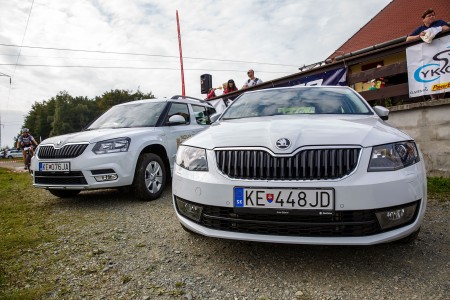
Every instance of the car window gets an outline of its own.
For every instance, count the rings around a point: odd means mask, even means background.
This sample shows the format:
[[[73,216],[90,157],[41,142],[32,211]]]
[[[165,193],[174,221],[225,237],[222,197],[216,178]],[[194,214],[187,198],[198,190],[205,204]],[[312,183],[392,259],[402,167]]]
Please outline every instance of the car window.
[[[111,108],[90,125],[87,129],[88,130],[104,128],[118,128],[141,127],[151,127],[155,126],[167,102],[139,102],[125,105],[115,106]]]
[[[196,123],[200,125],[210,125],[211,123],[210,116],[216,112],[214,108],[210,107],[207,107],[199,105],[192,105],[192,108],[194,112]]]
[[[322,88],[304,88],[284,90],[263,90],[244,94],[233,102],[231,106],[223,113],[222,119],[229,119],[266,116],[279,115],[306,114],[373,114],[365,103],[352,91],[348,89],[343,89],[320,87]]]
[[[186,121],[186,124],[190,124],[190,117],[189,110],[187,104],[181,103],[172,103],[168,114],[167,121],[171,116],[176,115],[178,115],[183,116]]]

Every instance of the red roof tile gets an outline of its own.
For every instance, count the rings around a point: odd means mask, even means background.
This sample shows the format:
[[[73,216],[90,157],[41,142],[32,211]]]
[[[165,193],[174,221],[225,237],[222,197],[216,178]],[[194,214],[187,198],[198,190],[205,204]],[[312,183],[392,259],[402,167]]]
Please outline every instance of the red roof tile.
[[[428,8],[433,8],[436,14],[436,19],[441,19],[447,22],[450,21],[450,0],[393,0],[373,18],[333,53],[329,57],[329,58],[361,49],[408,35],[415,29],[422,24],[421,14]]]

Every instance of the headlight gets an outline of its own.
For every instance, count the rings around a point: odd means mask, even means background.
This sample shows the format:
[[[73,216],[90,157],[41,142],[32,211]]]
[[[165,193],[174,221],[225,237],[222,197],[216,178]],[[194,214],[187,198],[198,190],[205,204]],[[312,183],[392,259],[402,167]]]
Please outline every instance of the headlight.
[[[419,161],[419,157],[417,149],[415,143],[411,141],[401,142],[396,143],[377,146],[373,147],[371,158],[369,164],[368,171],[392,171],[407,167]]]
[[[188,170],[193,171],[208,171],[208,167],[206,153],[206,149],[197,148],[186,146],[180,146],[178,149],[176,159],[176,163],[180,166]]]
[[[93,147],[92,151],[96,154],[106,154],[111,153],[124,152],[128,151],[131,139],[127,137],[122,137],[124,138],[119,138],[97,142],[95,146]]]

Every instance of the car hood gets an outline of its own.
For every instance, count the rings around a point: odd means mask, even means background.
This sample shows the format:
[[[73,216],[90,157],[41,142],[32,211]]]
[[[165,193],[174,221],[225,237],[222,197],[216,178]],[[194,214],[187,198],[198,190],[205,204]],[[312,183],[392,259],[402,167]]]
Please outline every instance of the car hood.
[[[75,143],[93,143],[110,139],[122,137],[131,137],[136,135],[147,134],[155,131],[155,128],[151,127],[140,127],[138,128],[110,128],[91,130],[62,135],[49,138],[41,142],[41,145],[48,144],[58,145],[58,147],[61,147],[68,143],[72,144]]]
[[[364,147],[413,139],[411,137],[385,123],[378,116],[348,116],[340,118],[333,116],[304,116],[293,115],[295,116],[277,116],[228,120],[215,123],[206,130],[186,141],[185,144],[210,149],[221,147],[264,147],[270,149],[275,153],[288,153],[302,146],[325,145],[359,145]],[[283,138],[291,140],[291,146],[284,150],[277,149],[275,145],[278,140]]]

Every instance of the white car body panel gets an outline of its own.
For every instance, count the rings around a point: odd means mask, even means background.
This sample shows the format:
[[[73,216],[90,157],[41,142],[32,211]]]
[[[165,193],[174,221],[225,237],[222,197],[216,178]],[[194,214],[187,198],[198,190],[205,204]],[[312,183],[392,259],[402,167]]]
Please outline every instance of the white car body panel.
[[[177,148],[180,143],[188,138],[209,127],[209,125],[200,125],[196,123],[194,115],[190,108],[191,117],[191,124],[151,127],[109,128],[90,130],[57,136],[45,139],[38,147],[50,146],[55,149],[60,149],[67,145],[73,145],[86,144],[88,145],[81,155],[73,158],[39,158],[39,147],[36,155],[31,159],[31,169],[34,177],[33,184],[36,188],[71,190],[81,190],[122,187],[131,185],[134,179],[136,167],[140,155],[144,152],[146,147],[153,146],[160,146],[165,150],[170,167],[170,172],[172,172]],[[70,162],[70,171],[81,171],[86,181],[86,184],[45,183],[37,183],[35,174],[39,171],[39,163],[56,163],[61,163]],[[127,138],[131,139],[128,151],[104,154],[97,154],[92,151],[96,143],[118,138]],[[116,180],[99,182],[91,172],[93,170],[101,170],[103,169],[112,169],[118,175]],[[130,105],[130,103],[145,103],[146,101],[163,102],[172,101],[168,99],[162,100],[153,99],[151,100],[143,100],[121,104],[122,105]],[[188,104],[212,107],[210,105],[191,100],[187,101],[183,100]]]
[[[392,127],[381,120],[376,116],[334,116],[326,115],[312,116],[306,115],[301,118],[294,116],[277,116],[231,120],[213,124],[211,130],[197,137],[186,144],[209,149],[234,145],[241,147],[252,147],[256,146],[268,148],[274,153],[289,153],[293,150],[304,145],[317,145],[318,139],[326,139],[328,145],[360,145],[364,147],[403,140],[411,139],[409,136]],[[280,138],[280,134],[292,141],[293,145],[284,151],[275,148],[275,141]],[[220,136],[220,139],[213,139],[211,135]]]
[[[333,245],[369,245],[393,241],[406,237],[419,230],[425,212],[427,199],[426,173],[422,155],[419,150],[420,161],[407,167],[393,171],[367,172],[373,146],[413,140],[411,137],[387,124],[375,115],[276,115],[272,116],[225,120],[216,122],[207,130],[186,141],[182,145],[206,149],[208,171],[190,171],[176,164],[174,168],[172,186],[174,207],[179,220],[187,229],[209,237],[264,242]],[[333,237],[266,235],[212,229],[193,221],[181,214],[177,208],[176,197],[195,204],[228,208],[234,208],[234,187],[261,188],[333,188],[335,195],[335,211],[375,210],[403,205],[420,200],[416,219],[410,224],[374,235]],[[355,147],[361,149],[357,166],[353,172],[341,178],[321,180],[261,180],[233,179],[220,172],[216,161],[215,150],[226,149],[235,150],[250,149],[265,150],[275,156],[289,156],[305,149],[317,149],[322,147],[326,148],[341,147]],[[293,143],[286,149],[278,149],[275,145],[280,138],[287,138]]]

